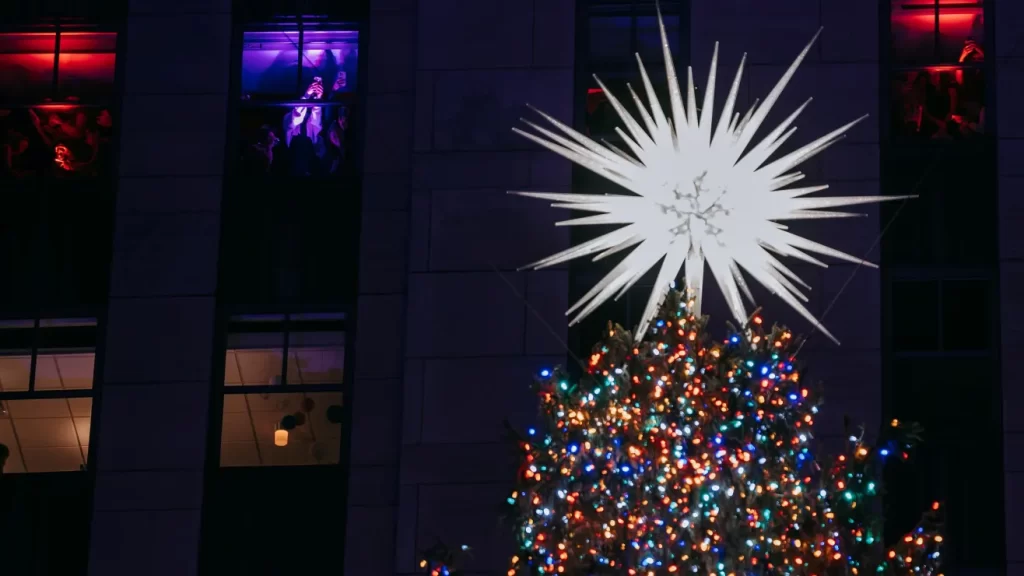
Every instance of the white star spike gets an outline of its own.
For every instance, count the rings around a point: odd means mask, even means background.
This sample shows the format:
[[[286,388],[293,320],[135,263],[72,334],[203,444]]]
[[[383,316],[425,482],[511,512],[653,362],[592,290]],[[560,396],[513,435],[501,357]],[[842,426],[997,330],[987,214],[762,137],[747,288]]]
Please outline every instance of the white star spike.
[[[706,261],[736,320],[743,323],[749,318],[742,297],[753,300],[741,269],[799,312],[824,334],[839,343],[801,303],[808,300],[801,290],[810,288],[774,256],[788,256],[826,267],[809,252],[871,266],[868,262],[790,233],[779,221],[859,216],[851,213],[820,210],[904,198],[908,196],[811,197],[828,186],[785,188],[803,178],[803,173],[790,171],[842,138],[861,118],[847,124],[782,157],[768,160],[795,131],[791,124],[810,101],[802,105],[758,143],[751,145],[752,139],[817,38],[820,30],[794,61],[759,107],[756,103],[742,118],[734,110],[746,55],[741,62],[716,126],[712,126],[718,48],[716,44],[702,107],[698,116],[692,70],[688,69],[686,110],[659,10],[659,22],[670,95],[671,118],[664,111],[638,55],[637,59],[647,103],[629,88],[639,113],[639,121],[597,80],[626,129],[615,128],[629,152],[597,142],[538,110],[553,130],[523,120],[535,133],[514,129],[519,134],[623,187],[632,194],[577,194],[530,192],[509,192],[554,202],[551,206],[595,214],[557,223],[561,226],[620,224],[618,229],[527,266],[539,269],[590,255],[596,260],[629,248],[631,252],[567,312],[577,314],[570,324],[578,323],[608,299],[618,298],[661,260],[656,282],[635,334],[641,339],[682,266],[687,289],[693,290],[699,315]]]

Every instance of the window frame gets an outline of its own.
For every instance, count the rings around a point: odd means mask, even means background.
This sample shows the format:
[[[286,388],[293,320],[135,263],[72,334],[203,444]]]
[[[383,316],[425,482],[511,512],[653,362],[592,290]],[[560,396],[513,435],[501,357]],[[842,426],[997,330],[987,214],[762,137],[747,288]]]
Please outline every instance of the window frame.
[[[313,314],[303,313],[286,313],[281,314],[237,315],[228,319],[228,329],[225,335],[225,352],[238,349],[229,347],[226,341],[227,337],[248,331],[234,331],[230,329],[231,323],[279,327],[282,335],[282,358],[280,383],[263,385],[228,385],[222,382],[223,394],[279,394],[313,392],[340,392],[345,406],[346,381],[345,374],[348,363],[344,361],[342,368],[343,374],[342,381],[320,384],[288,384],[288,358],[291,345],[291,334],[310,332],[339,332],[345,335],[344,355],[348,358],[348,344],[346,314],[342,313]],[[302,323],[313,325],[318,325],[316,330],[301,330]],[[297,323],[301,323],[297,330],[292,327]]]
[[[0,108],[18,110],[65,106],[76,109],[96,110],[106,108],[113,116],[114,124],[110,133],[109,156],[105,170],[95,177],[63,180],[45,169],[30,177],[13,181],[9,187],[29,199],[24,206],[31,211],[31,231],[28,241],[35,262],[43,262],[44,231],[52,222],[56,202],[62,194],[79,194],[84,190],[93,195],[99,213],[106,212],[110,226],[101,239],[103,253],[109,254],[113,251],[114,218],[118,180],[122,126],[121,121],[125,59],[126,21],[126,1],[113,0],[108,4],[96,2],[100,10],[90,2],[57,1],[48,6],[46,2],[25,1],[12,3],[16,16],[0,25],[0,33],[54,33],[53,74],[49,89],[49,101],[25,101],[7,100],[0,89]],[[60,34],[80,32],[115,34],[113,81],[109,95],[77,101],[57,100],[59,82]],[[106,270],[97,273],[96,294],[102,295],[99,301],[51,304],[41,300],[39,285],[49,280],[37,264],[32,271],[33,276],[25,280],[33,286],[32,296],[19,301],[0,305],[3,314],[30,319],[34,314],[44,317],[104,317],[110,282],[110,257],[100,259],[106,263]],[[24,15],[17,15],[21,3],[27,3],[29,8]],[[32,11],[37,8],[45,12],[37,16]]]
[[[995,33],[993,0],[964,0],[964,4],[982,8],[987,54],[982,62],[953,63],[939,61],[940,33],[939,17],[943,8],[958,8],[960,3],[943,5],[937,0],[933,12],[934,23],[933,50],[934,61],[910,65],[893,65],[892,48],[892,9],[894,4],[903,0],[878,0],[879,20],[879,35],[878,42],[881,77],[879,83],[880,100],[882,104],[879,109],[880,144],[884,153],[886,148],[927,151],[969,146],[972,142],[984,147],[996,139],[995,82]],[[894,136],[891,131],[892,114],[890,94],[894,74],[901,72],[930,71],[952,71],[957,70],[981,70],[985,83],[984,105],[986,114],[985,132],[974,136],[968,140],[905,140]]]
[[[639,51],[638,22],[640,18],[656,16],[659,5],[662,15],[679,17],[677,50],[673,54],[676,70],[684,70],[691,60],[691,20],[690,0],[662,0],[658,4],[653,0],[578,0],[576,6],[576,22],[574,88],[574,127],[587,134],[587,99],[595,74],[605,83],[626,78],[638,84],[640,74],[636,61],[605,63],[590,60],[590,17],[627,14],[631,19],[630,32],[630,50],[635,53]],[[580,357],[588,356],[607,320],[611,317],[628,329],[635,328],[636,321],[629,312],[639,299],[645,302],[654,277],[640,279],[635,288],[619,299],[605,304],[596,312],[580,323],[569,326],[568,341],[570,351]],[[600,265],[587,260],[569,262],[569,302],[574,302],[594,285],[617,260],[609,257]],[[572,190],[578,193],[594,191],[583,186],[591,175],[587,169],[572,164]],[[570,241],[574,246],[591,237],[597,230],[593,227],[571,227]],[[654,65],[645,61],[645,67],[656,87],[660,76],[664,76],[663,64]],[[576,374],[582,369],[570,354],[565,363],[571,373]],[[579,217],[590,214],[572,212],[570,217]],[[616,94],[620,99],[626,95]]]
[[[223,195],[221,230],[230,230],[239,214],[232,207],[245,199],[240,191],[252,179],[243,173],[241,126],[241,117],[244,110],[264,108],[281,108],[283,114],[288,105],[309,105],[309,100],[244,101],[241,83],[244,40],[246,32],[272,31],[308,25],[312,28],[353,31],[358,33],[357,79],[353,97],[356,114],[348,116],[347,164],[351,169],[350,175],[334,178],[312,177],[312,182],[336,182],[339,189],[338,194],[344,193],[346,210],[338,216],[337,236],[342,240],[342,251],[336,254],[347,263],[358,266],[364,172],[365,129],[368,94],[367,72],[369,44],[368,8],[364,2],[343,3],[325,15],[272,15],[271,8],[281,0],[255,0],[235,9],[232,32],[232,53]],[[276,313],[280,308],[293,312],[339,310],[351,314],[358,291],[358,274],[351,274],[351,279],[343,288],[342,306],[322,301],[308,304],[302,301],[269,302],[265,294],[245,293],[243,302],[233,300],[239,295],[223,288],[237,284],[225,262],[231,262],[232,243],[220,241],[218,297],[223,313]],[[290,177],[275,173],[269,180],[279,185],[300,181],[301,177]],[[329,106],[346,104],[323,102]]]
[[[27,471],[16,473],[24,476],[43,474],[88,473],[92,479],[96,452],[95,434],[98,429],[96,425],[100,395],[97,393],[101,363],[100,329],[101,323],[100,318],[90,317],[68,318],[54,318],[37,316],[33,319],[15,318],[4,318],[0,321],[7,325],[0,329],[30,329],[30,345],[17,350],[26,350],[30,356],[30,364],[28,386],[28,390],[0,391],[0,405],[12,401],[39,400],[63,400],[87,398],[91,400],[90,413],[88,453],[83,460],[84,470],[67,470],[32,472],[27,469],[19,439],[18,453],[22,455],[22,465]],[[80,351],[90,349],[93,355],[93,366],[90,388],[68,389],[36,390],[38,358],[41,349],[47,351],[71,350]],[[74,346],[43,346],[42,331],[48,329],[75,328],[91,327],[93,332],[90,345]],[[13,448],[10,455],[14,455]]]
[[[354,362],[346,359],[343,369],[341,443],[338,463],[333,465],[273,467],[224,467],[220,466],[223,423],[226,338],[231,315],[281,313],[282,309],[292,313],[323,311],[342,311],[345,315],[345,354],[354,357],[356,298],[343,297],[331,306],[312,306],[301,303],[265,303],[254,307],[232,301],[224,283],[225,260],[230,256],[223,239],[219,246],[217,296],[211,377],[206,459],[204,469],[204,494],[217,494],[224,481],[256,477],[263,479],[283,478],[287,474],[317,474],[338,471],[340,477],[334,497],[342,509],[348,507],[348,489],[350,473]],[[226,220],[229,195],[245,179],[241,177],[240,139],[242,47],[245,31],[258,30],[262,24],[305,18],[298,16],[294,0],[253,0],[243,3],[235,2],[232,21],[231,59],[229,86],[224,183],[222,199],[222,231]],[[327,14],[314,19],[347,24],[359,32],[358,69],[362,78],[357,79],[356,100],[359,111],[366,111],[369,40],[369,1],[337,2],[330,0],[312,0],[304,4],[302,12]],[[358,254],[361,223],[365,121],[365,112],[350,119],[352,164],[357,168],[348,184],[352,186],[351,211],[355,216],[348,232],[355,241],[351,252]],[[201,518],[199,561],[200,568],[219,565],[223,561],[216,547],[218,527],[223,511],[204,502]],[[346,538],[348,524],[343,518],[339,537]],[[358,287],[358,274],[354,274],[352,284]],[[279,3],[287,5],[285,10],[278,10]],[[344,549],[339,563],[344,564]]]
[[[244,100],[241,85],[242,55],[244,48],[244,35],[249,32],[271,32],[295,26],[299,31],[298,54],[301,63],[305,28],[330,30],[333,26],[340,30],[357,32],[358,36],[357,84],[354,93],[358,114],[349,118],[350,141],[353,145],[350,164],[357,167],[352,179],[357,186],[354,190],[361,196],[363,136],[366,108],[366,72],[368,43],[366,39],[368,27],[364,20],[353,19],[349,16],[328,17],[299,15],[292,17],[279,17],[264,21],[253,22],[247,21],[236,22],[234,26],[235,40],[233,44],[237,56],[233,59],[230,102],[239,107],[233,111],[229,105],[229,115],[233,121],[229,126],[228,141],[230,156],[235,156],[240,144],[239,121],[242,110],[268,108],[292,108],[300,106],[310,106],[310,101],[298,98],[277,100],[257,101]],[[233,158],[229,165],[232,180],[240,180],[238,170],[240,162]],[[334,108],[344,106],[342,102],[321,101],[316,106],[323,108]],[[296,82],[296,94],[301,93],[302,67],[298,66]],[[349,11],[344,14],[358,14],[358,11]]]

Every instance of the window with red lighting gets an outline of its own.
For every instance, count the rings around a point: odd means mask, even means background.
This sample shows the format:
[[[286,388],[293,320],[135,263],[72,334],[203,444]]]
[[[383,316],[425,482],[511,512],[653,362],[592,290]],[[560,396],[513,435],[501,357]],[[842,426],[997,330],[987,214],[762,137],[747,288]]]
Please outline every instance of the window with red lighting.
[[[984,64],[987,52],[984,1],[928,0],[891,0],[891,37],[890,60],[893,70],[891,81],[891,129],[894,139],[943,140],[969,139],[985,133],[985,79]]]
[[[110,106],[113,101],[117,35],[113,32],[52,28],[41,31],[0,33],[0,137],[0,180],[23,180],[45,175],[63,179],[93,177],[108,172],[111,154],[109,147],[113,123]]]
[[[223,467],[297,466],[339,464],[342,424],[344,417],[342,388],[345,350],[344,316],[339,314],[236,316],[230,322],[225,360],[224,396],[220,459]]]

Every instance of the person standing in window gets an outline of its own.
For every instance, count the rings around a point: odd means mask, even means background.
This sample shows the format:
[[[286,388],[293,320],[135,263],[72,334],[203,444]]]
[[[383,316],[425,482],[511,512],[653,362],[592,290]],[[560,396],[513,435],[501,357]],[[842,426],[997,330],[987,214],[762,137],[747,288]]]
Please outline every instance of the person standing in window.
[[[325,146],[321,137],[322,127],[322,106],[297,106],[286,114],[284,120],[284,139],[288,152],[288,166],[291,174],[297,176],[309,176],[317,172],[317,161],[323,154]],[[316,77],[303,96],[302,100],[321,100],[324,92],[321,78]]]
[[[328,132],[329,144],[323,159],[325,172],[330,175],[339,174],[345,157],[345,141],[348,124],[347,108],[338,106],[337,119],[329,125]]]

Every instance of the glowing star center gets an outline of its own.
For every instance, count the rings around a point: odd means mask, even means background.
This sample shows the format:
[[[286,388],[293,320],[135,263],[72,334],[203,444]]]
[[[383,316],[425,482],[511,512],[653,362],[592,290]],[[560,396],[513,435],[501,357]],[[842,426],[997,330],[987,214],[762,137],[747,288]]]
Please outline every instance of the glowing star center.
[[[674,187],[672,192],[675,197],[675,202],[671,204],[659,204],[662,213],[674,219],[673,223],[669,226],[669,231],[676,236],[692,236],[695,232],[714,237],[719,235],[722,231],[721,227],[715,224],[716,219],[723,216],[728,217],[731,212],[721,206],[720,202],[727,192],[723,190],[713,192],[705,183],[706,172],[690,182],[684,182]]]

